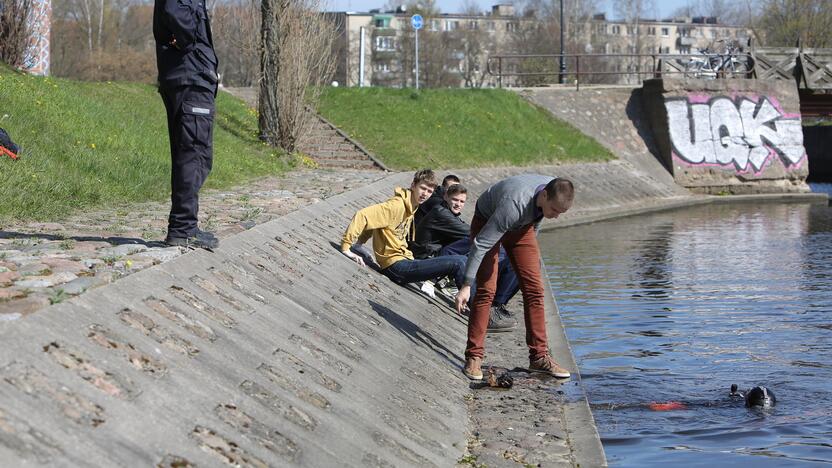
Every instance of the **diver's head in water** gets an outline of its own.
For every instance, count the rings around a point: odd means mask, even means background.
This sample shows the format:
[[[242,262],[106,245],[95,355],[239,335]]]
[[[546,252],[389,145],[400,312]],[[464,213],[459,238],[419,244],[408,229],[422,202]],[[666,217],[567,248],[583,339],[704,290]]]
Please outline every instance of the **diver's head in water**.
[[[763,386],[756,386],[748,391],[745,396],[745,403],[747,407],[760,407],[767,408],[775,406],[776,402],[776,398],[773,392],[769,389]]]
[[[769,408],[775,406],[776,402],[776,398],[773,392],[765,386],[756,386],[746,392],[738,391],[738,387],[736,384],[732,384],[729,396],[736,399],[742,398],[745,402],[745,406],[750,408],[755,407]]]

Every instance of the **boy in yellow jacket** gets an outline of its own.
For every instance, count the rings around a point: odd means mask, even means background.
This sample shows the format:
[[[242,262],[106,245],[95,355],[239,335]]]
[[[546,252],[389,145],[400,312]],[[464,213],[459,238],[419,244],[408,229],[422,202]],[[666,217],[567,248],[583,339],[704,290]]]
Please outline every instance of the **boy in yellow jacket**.
[[[433,170],[425,169],[415,173],[410,189],[396,188],[393,197],[382,203],[372,205],[357,212],[345,232],[341,244],[341,250],[344,255],[363,266],[364,262],[361,257],[350,250],[355,244],[373,237],[373,252],[382,272],[396,282],[403,284],[449,276],[454,278],[458,288],[462,285],[465,265],[467,258],[461,255],[453,255],[426,259],[416,260],[407,246],[408,237],[413,238],[413,223],[414,215],[419,205],[430,197],[438,183]]]

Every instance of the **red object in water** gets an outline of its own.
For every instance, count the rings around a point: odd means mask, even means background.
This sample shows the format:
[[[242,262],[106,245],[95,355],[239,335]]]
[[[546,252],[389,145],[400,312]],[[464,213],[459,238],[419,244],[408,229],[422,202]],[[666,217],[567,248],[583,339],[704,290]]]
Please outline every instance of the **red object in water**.
[[[687,408],[683,403],[675,401],[671,401],[669,402],[661,403],[655,402],[648,404],[648,408],[654,411],[665,411],[682,410]]]

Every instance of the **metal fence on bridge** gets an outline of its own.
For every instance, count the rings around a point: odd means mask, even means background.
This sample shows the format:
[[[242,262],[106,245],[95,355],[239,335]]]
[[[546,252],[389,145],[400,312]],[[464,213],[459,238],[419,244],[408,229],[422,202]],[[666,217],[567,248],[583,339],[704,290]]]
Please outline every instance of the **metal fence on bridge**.
[[[644,77],[678,76],[709,79],[728,78],[752,78],[764,80],[794,80],[803,94],[823,95],[825,99],[832,97],[832,49],[804,48],[798,47],[753,47],[741,53],[733,49],[723,53],[700,52],[689,54],[533,54],[495,55],[488,58],[486,72],[497,77],[499,86],[533,86],[555,82],[575,84],[600,83],[638,84]],[[566,71],[561,71],[561,60]]]
[[[756,62],[752,54],[747,53],[656,54],[519,54],[490,56],[487,61],[487,73],[497,77],[498,86],[536,86],[556,82],[574,84],[578,88],[583,84],[599,83],[606,84],[627,84],[628,79],[635,79],[638,84],[645,77],[659,78],[665,76],[680,76],[709,79],[724,78],[752,78],[756,73]],[[564,71],[559,70],[561,58],[566,66]]]

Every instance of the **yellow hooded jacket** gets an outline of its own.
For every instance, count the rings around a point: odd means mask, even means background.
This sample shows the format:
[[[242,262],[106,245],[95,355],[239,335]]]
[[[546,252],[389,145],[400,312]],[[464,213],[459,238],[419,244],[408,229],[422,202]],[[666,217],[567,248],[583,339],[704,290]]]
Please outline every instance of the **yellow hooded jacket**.
[[[412,224],[416,208],[411,205],[411,191],[403,188],[396,188],[393,197],[382,203],[372,205],[357,212],[346,230],[342,239],[341,250],[346,253],[357,241],[366,241],[372,234],[373,240],[373,249],[376,260],[382,269],[386,268],[396,262],[404,259],[413,260],[413,255],[407,247],[407,240],[408,234],[412,240],[414,236]]]

